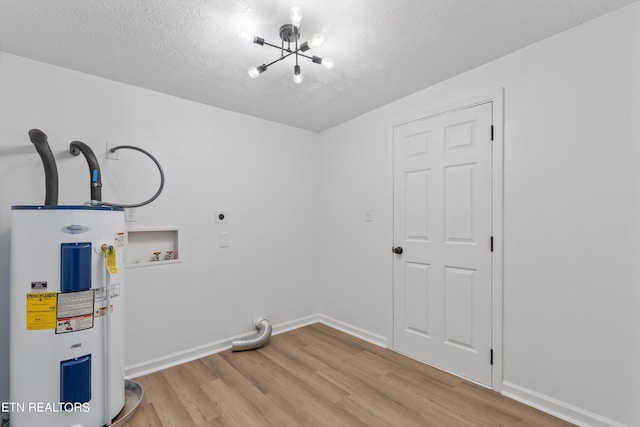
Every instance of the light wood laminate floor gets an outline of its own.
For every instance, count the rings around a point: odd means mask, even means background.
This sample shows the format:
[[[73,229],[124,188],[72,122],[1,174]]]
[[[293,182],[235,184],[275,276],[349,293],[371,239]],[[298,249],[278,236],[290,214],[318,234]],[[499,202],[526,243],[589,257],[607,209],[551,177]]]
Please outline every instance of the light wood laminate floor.
[[[368,343],[321,324],[316,324],[272,337],[269,344],[258,350],[236,353],[226,351],[185,364],[137,378],[144,388],[145,396],[141,406],[125,427],[302,426],[556,426],[571,425],[553,417],[504,397],[496,393],[393,352]]]

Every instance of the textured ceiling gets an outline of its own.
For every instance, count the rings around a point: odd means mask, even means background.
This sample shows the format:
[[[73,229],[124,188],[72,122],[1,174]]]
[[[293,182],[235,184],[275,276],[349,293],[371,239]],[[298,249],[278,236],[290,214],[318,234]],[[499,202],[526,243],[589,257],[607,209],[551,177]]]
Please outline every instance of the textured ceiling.
[[[0,50],[44,62],[309,130],[322,131],[397,99],[637,0],[179,0],[0,0]],[[301,64],[304,81],[300,86],[293,83],[293,57],[279,62],[255,79],[248,78],[247,68],[276,60],[280,52],[274,48],[248,43],[237,36],[243,32],[264,37],[267,42],[279,45],[278,28],[289,21],[289,9],[295,5],[304,11],[301,28],[302,38],[309,39],[315,33],[323,33],[325,45],[306,53],[334,59],[336,65],[331,71],[302,58]]]

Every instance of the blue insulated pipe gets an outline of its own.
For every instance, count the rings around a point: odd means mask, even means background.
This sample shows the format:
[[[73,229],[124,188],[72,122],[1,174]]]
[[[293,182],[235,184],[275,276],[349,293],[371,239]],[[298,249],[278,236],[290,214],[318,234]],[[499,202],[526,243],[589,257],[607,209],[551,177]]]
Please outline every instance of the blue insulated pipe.
[[[90,180],[91,202],[95,201],[100,202],[102,199],[101,186],[102,188],[100,166],[96,157],[92,149],[86,144],[80,141],[72,141],[69,147],[70,153],[74,156],[78,156],[81,152],[84,156],[88,164],[90,175]]]

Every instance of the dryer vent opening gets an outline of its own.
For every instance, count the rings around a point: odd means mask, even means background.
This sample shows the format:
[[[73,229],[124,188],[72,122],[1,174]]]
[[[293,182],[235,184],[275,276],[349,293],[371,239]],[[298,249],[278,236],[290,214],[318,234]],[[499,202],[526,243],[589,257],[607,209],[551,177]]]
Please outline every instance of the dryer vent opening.
[[[267,343],[272,333],[272,326],[270,321],[264,318],[259,320],[255,323],[258,330],[257,334],[248,337],[238,338],[232,341],[232,351],[243,351],[256,349],[261,347]]]

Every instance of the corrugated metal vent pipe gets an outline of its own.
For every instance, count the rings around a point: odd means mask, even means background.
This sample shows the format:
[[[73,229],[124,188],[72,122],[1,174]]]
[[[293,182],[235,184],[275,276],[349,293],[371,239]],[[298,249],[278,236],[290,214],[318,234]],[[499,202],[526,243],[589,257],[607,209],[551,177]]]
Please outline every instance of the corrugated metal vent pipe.
[[[232,351],[243,351],[256,349],[262,347],[269,339],[272,333],[272,326],[269,320],[262,318],[256,321],[256,328],[258,329],[258,333],[252,336],[234,339],[232,342]]]

